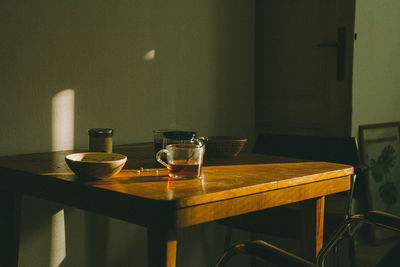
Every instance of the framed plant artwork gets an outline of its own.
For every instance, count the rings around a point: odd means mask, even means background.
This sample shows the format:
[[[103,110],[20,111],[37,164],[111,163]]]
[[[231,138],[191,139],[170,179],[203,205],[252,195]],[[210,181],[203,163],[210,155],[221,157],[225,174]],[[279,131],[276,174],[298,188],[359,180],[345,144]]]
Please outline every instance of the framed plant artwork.
[[[400,216],[400,122],[389,122],[391,123],[372,124],[359,126],[360,151],[363,163],[368,166],[368,170],[366,174],[367,195],[367,205],[369,210],[379,210],[391,213]],[[389,238],[385,233],[373,230],[373,240],[377,243]]]

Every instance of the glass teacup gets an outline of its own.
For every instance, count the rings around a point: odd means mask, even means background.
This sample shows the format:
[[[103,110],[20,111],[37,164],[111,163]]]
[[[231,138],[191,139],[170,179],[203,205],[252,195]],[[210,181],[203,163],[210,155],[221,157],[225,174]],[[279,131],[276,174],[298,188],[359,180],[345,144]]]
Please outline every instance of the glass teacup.
[[[173,178],[180,179],[185,179],[196,178],[201,176],[201,172],[203,161],[204,151],[204,147],[200,144],[188,143],[183,144],[171,144],[166,146],[166,148],[161,150],[157,152],[156,157],[157,161],[166,167],[167,167],[169,176]],[[166,158],[167,162],[162,159],[162,154],[166,154]]]

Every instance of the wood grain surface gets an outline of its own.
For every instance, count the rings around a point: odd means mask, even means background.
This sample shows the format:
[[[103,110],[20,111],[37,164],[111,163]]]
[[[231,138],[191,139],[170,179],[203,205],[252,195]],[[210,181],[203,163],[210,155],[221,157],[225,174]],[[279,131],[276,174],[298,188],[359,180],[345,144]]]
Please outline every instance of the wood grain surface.
[[[177,242],[176,229],[282,205],[302,201],[306,201],[303,211],[304,217],[304,244],[307,258],[317,255],[322,243],[323,217],[323,200],[325,195],[350,190],[350,176],[353,172],[353,166],[323,162],[317,162],[257,154],[248,154],[242,153],[233,158],[205,158],[203,170],[201,178],[186,180],[173,180],[168,177],[166,169],[155,162],[153,144],[115,146],[113,152],[125,155],[129,158],[122,171],[114,177],[96,180],[79,179],[68,167],[64,159],[67,154],[84,151],[86,149],[0,157],[0,190],[15,195],[26,194],[87,210],[148,227],[149,245],[149,266],[175,266]]]
[[[262,209],[276,204],[280,205],[287,201],[272,199],[273,204],[261,204],[269,191],[273,195],[282,195],[282,192],[271,192],[278,189],[293,188],[288,201],[297,201],[313,197],[317,191],[319,196],[349,190],[348,176],[352,174],[354,168],[346,165],[322,162],[312,162],[299,159],[286,158],[257,154],[242,154],[234,158],[205,158],[202,177],[197,179],[185,180],[175,180],[169,179],[165,168],[159,166],[154,159],[153,145],[146,144],[115,147],[114,152],[126,155],[128,160],[123,170],[116,176],[111,178],[89,181],[78,179],[65,163],[65,156],[76,151],[67,151],[0,157],[0,170],[2,174],[0,185],[4,188],[9,187],[22,193],[26,193],[80,207],[96,211],[101,208],[107,215],[108,208],[112,209],[107,202],[121,203],[121,201],[136,202],[131,205],[132,209],[150,206],[156,211],[160,209],[179,209],[232,199],[233,202],[238,202],[237,198],[251,195],[251,201],[256,201]],[[324,186],[321,182],[340,177],[346,177],[335,186]],[[308,185],[312,190],[301,188],[301,196],[296,196],[295,192],[300,190],[295,186]],[[130,220],[128,215],[123,216],[116,215],[122,219]],[[92,201],[93,197],[100,199],[97,204]],[[175,221],[171,224],[182,224]],[[246,212],[255,210],[248,208]],[[330,184],[337,184],[332,180]],[[304,192],[311,192],[309,196]],[[138,220],[133,221],[142,224]],[[122,204],[126,206],[131,204]]]

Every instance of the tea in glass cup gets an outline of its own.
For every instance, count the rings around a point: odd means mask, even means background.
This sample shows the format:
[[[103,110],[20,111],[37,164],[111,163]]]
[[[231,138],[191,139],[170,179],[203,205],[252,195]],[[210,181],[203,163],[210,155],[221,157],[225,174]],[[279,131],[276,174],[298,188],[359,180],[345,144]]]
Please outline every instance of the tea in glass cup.
[[[163,165],[168,168],[168,173],[171,178],[182,179],[196,178],[201,176],[201,171],[203,162],[204,150],[204,146],[197,144],[171,144],[166,146],[166,148],[161,150],[157,152],[156,157],[157,161]],[[167,163],[162,158],[162,154],[166,154]]]

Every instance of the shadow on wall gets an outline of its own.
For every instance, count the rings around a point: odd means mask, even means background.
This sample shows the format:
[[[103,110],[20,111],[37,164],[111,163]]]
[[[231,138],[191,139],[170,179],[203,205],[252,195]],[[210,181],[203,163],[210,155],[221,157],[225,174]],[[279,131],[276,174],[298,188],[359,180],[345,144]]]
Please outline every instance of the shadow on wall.
[[[82,258],[85,258],[85,266],[105,266],[107,259],[108,218],[103,217],[93,218],[90,213],[86,213],[84,217],[83,224],[78,227],[73,218],[82,218],[82,214],[77,215],[72,208],[32,198],[28,202],[24,201],[22,217],[22,231],[21,236],[23,241],[21,245],[20,262],[20,266],[32,266],[32,259],[35,259],[34,266],[47,266],[51,267],[72,266],[81,265]],[[75,90],[71,89],[66,89],[57,93],[51,100],[52,146],[53,151],[74,149]],[[79,245],[80,240],[85,243]],[[26,221],[30,224],[25,225]],[[74,263],[77,258],[78,262]],[[81,234],[73,234],[77,232]],[[77,252],[77,248],[81,248]]]
[[[21,228],[20,263],[21,266],[32,264],[32,258],[37,266],[44,266],[57,267],[61,265],[67,257],[66,240],[66,231],[64,213],[64,208],[58,204],[42,201],[31,199],[27,202],[25,197],[22,206]],[[52,150],[67,150],[74,148],[74,138],[73,134],[74,128],[74,110],[75,92],[71,89],[67,89],[59,92],[50,100],[51,110],[51,138]],[[30,224],[26,225],[27,221]]]
[[[41,266],[57,267],[70,266],[78,266],[85,262],[85,266],[109,266],[108,256],[109,252],[109,218],[87,212],[79,211],[73,208],[32,198],[28,202],[24,201],[22,221],[22,238],[20,264],[22,266]],[[53,151],[74,149],[75,105],[75,90],[67,89],[57,93],[51,100],[52,146]],[[140,263],[145,259],[146,249],[138,245],[139,257],[134,259],[133,265]],[[117,253],[119,261],[126,263],[132,260],[132,253],[127,253],[123,258]],[[136,226],[131,226],[131,230],[123,233],[128,236]],[[140,243],[145,243],[145,240],[141,240],[136,235],[135,240]],[[29,226],[23,223],[29,221]],[[30,211],[35,211],[33,215]]]
[[[192,12],[182,11],[176,19],[178,44],[179,53],[177,55],[177,98],[177,124],[187,125],[194,129],[209,130],[202,135],[230,135],[247,137],[253,142],[254,114],[254,93],[253,74],[254,56],[253,52],[254,42],[254,5],[245,1],[235,1],[223,0],[221,1],[212,1],[206,4],[197,4],[194,17]],[[194,6],[186,0],[182,5],[182,9],[190,10]]]
[[[59,266],[64,260],[66,255],[65,238],[64,210],[57,204],[51,203],[28,197],[24,197],[22,207],[23,211],[21,215],[21,236],[19,256],[19,266]],[[41,209],[37,209],[39,205]]]

